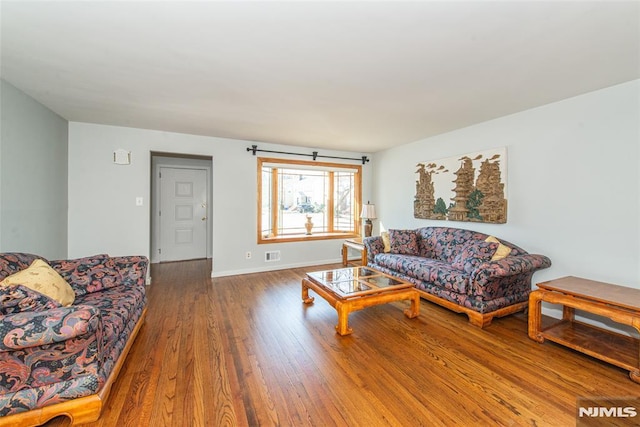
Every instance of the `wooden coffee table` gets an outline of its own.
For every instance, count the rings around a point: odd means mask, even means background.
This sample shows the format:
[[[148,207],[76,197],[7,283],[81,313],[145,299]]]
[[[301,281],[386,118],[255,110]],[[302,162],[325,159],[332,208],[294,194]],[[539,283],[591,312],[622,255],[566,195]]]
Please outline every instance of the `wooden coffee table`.
[[[352,333],[352,329],[348,325],[348,313],[369,307],[396,301],[411,300],[411,306],[403,311],[407,318],[414,318],[419,315],[420,295],[411,283],[405,282],[368,267],[353,267],[307,273],[302,282],[302,298],[305,304],[312,304],[315,298],[309,296],[308,292],[310,288],[327,301],[338,312],[338,323],[335,328],[338,334],[344,336]]]

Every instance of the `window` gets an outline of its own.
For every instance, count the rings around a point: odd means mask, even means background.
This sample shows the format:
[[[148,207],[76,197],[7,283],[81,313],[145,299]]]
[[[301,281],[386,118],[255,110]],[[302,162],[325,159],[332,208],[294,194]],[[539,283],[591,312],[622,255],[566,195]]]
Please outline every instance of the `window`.
[[[258,158],[258,243],[267,243],[287,241],[313,240],[352,237],[359,234],[360,224],[359,212],[361,204],[361,166],[317,162],[262,158]],[[308,234],[309,223],[313,224]]]

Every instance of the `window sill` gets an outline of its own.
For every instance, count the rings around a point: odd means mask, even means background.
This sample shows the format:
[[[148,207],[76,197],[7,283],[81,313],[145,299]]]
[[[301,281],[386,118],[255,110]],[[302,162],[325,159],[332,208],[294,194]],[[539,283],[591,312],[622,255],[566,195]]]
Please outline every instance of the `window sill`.
[[[266,244],[290,242],[319,241],[318,240],[347,239],[357,237],[361,237],[357,234],[353,233],[315,233],[311,235],[302,234],[298,235],[288,235],[271,237],[267,238],[263,237],[258,237],[258,244]]]

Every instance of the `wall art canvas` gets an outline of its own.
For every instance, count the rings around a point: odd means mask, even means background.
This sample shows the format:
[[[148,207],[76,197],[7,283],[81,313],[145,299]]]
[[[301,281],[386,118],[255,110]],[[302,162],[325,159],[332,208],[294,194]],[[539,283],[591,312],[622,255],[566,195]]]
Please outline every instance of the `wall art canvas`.
[[[416,174],[416,193],[414,203],[414,217],[424,219],[494,223],[507,223],[506,147],[502,147],[443,159],[418,163]]]

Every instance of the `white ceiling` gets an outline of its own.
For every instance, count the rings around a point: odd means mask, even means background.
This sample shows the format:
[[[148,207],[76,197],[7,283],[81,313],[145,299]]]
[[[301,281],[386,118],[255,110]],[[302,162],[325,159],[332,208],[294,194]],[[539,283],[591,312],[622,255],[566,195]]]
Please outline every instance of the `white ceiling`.
[[[329,2],[220,1],[216,2],[154,1],[133,2],[129,1],[1,1],[1,77],[70,121],[89,122],[347,151],[373,152],[627,81],[640,78],[640,2],[441,1]]]

